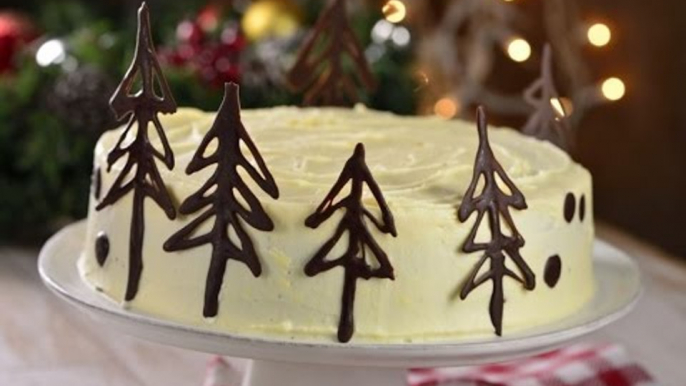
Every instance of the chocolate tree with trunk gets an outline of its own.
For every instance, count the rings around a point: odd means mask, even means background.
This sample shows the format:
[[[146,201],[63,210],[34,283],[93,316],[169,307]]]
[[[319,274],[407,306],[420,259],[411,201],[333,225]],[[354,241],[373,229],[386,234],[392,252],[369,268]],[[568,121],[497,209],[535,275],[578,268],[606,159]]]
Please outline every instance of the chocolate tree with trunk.
[[[365,147],[360,143],[356,147],[353,155],[346,163],[338,179],[326,197],[314,213],[307,218],[305,224],[311,228],[316,228],[326,221],[340,208],[345,212],[332,237],[324,243],[305,267],[305,273],[311,277],[339,266],[345,270],[341,312],[339,321],[338,338],[340,342],[348,342],[354,334],[354,306],[357,280],[374,278],[394,280],[393,268],[386,254],[373,237],[365,221],[365,216],[382,233],[397,236],[393,216],[378,186],[365,162]],[[365,208],[362,202],[364,184],[368,187],[380,209],[381,221]],[[342,256],[332,260],[325,260],[346,231],[349,235],[346,249]],[[350,181],[351,185],[350,194],[334,203],[336,198]],[[368,253],[378,263],[373,265],[367,262]]]
[[[303,101],[305,105],[324,105],[343,106],[353,104],[359,100],[358,88],[355,78],[364,86],[367,91],[373,91],[376,87],[376,82],[368,64],[362,48],[354,34],[347,16],[346,0],[332,0],[331,4],[322,13],[300,52],[294,66],[287,75],[287,80],[295,91],[302,91],[307,89]],[[347,59],[352,63],[354,74],[347,73],[345,67]]]
[[[504,290],[504,278],[509,277],[520,283],[527,290],[533,290],[535,286],[535,275],[519,253],[526,242],[517,229],[509,211],[510,207],[520,210],[527,209],[525,198],[510,179],[495,157],[488,140],[487,119],[483,107],[479,107],[477,114],[479,142],[472,181],[458,210],[458,217],[461,222],[465,222],[476,211],[476,220],[462,248],[465,253],[482,252],[481,258],[470,274],[460,293],[461,300],[466,299],[470,293],[488,281],[492,282],[493,286],[490,303],[490,318],[496,334],[502,335],[503,310],[505,301]],[[476,236],[486,215],[492,238],[486,242],[476,242]],[[505,265],[508,258],[520,273],[514,272]],[[482,190],[477,194],[476,190],[481,180],[484,182]],[[504,184],[510,192],[503,192],[499,183]],[[491,265],[481,274],[482,269],[487,262]],[[509,235],[503,231],[503,226],[509,228]]]
[[[239,169],[245,171],[263,191],[273,198],[278,198],[279,194],[278,188],[264,161],[242,123],[240,116],[239,89],[235,83],[225,84],[225,96],[214,123],[201,142],[186,170],[186,174],[190,175],[209,167],[214,167],[214,171],[201,188],[186,199],[179,208],[179,213],[189,215],[204,210],[200,215],[168,239],[163,246],[166,251],[176,251],[190,249],[207,244],[212,246],[211,262],[207,277],[203,315],[207,317],[217,316],[219,307],[218,300],[227,266],[228,260],[235,260],[247,265],[254,276],[259,277],[262,271],[261,263],[250,236],[244,228],[245,224],[262,231],[270,231],[274,229],[274,225],[261,203],[239,174]],[[205,234],[195,235],[203,224],[213,219],[212,228]],[[241,143],[243,143],[252,156],[255,166],[241,153]],[[209,146],[216,142],[216,150],[211,155],[206,155]],[[230,228],[234,231],[237,240],[230,238]]]
[[[133,300],[137,294],[143,266],[142,254],[145,231],[144,204],[146,198],[151,198],[165,213],[169,219],[174,219],[176,215],[174,204],[157,168],[156,159],[160,160],[169,170],[174,168],[174,156],[157,114],[173,114],[177,107],[157,60],[151,36],[148,6],[143,2],[138,12],[138,31],[136,51],[131,65],[110,101],[110,106],[118,120],[128,116],[129,120],[118,141],[107,157],[108,173],[113,165],[124,158],[124,163],[120,173],[103,199],[97,206],[95,210],[101,210],[117,202],[129,193],[133,191],[132,217],[131,221],[129,251],[129,273],[125,301]],[[150,141],[149,129],[152,124],[162,146],[162,151],[156,149]],[[133,90],[138,80],[142,88],[137,93]],[[136,124],[135,134],[131,132]]]

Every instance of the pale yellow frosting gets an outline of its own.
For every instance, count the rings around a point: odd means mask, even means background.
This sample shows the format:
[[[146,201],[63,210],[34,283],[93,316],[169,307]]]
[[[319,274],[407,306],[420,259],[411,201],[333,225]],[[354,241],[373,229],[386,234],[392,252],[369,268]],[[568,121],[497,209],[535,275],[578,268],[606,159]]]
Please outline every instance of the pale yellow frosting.
[[[488,309],[491,287],[489,282],[473,292],[465,301],[458,298],[459,288],[481,256],[463,254],[460,249],[475,218],[460,224],[455,212],[470,181],[478,139],[474,123],[423,117],[403,117],[364,109],[304,109],[285,107],[242,111],[243,122],[276,179],[282,196],[274,201],[248,180],[275,224],[274,232],[250,231],[265,272],[256,279],[243,264],[230,260],[224,280],[218,317],[207,320],[201,314],[211,246],[167,254],[162,249],[163,242],[195,217],[190,215],[171,222],[151,200],[146,201],[146,231],[143,255],[145,266],[137,298],[126,305],[131,309],[184,323],[240,334],[333,341],[337,329],[344,270],[337,269],[309,278],[302,270],[317,249],[332,235],[341,215],[335,216],[315,230],[304,227],[304,221],[326,195],[358,142],[366,144],[366,160],[396,219],[398,238],[376,233],[376,238],[395,268],[396,280],[359,280],[355,310],[356,326],[354,341],[403,341],[454,340],[493,335]],[[490,129],[490,140],[496,156],[527,200],[529,210],[511,212],[526,244],[521,253],[538,278],[535,291],[528,292],[513,280],[505,279],[504,334],[551,322],[571,314],[589,299],[594,291],[591,258],[593,228],[591,175],[556,147],[507,129]],[[118,302],[122,301],[127,278],[131,197],[126,197],[114,205],[96,213],[92,199],[85,252],[79,264],[85,280]],[[161,163],[158,168],[178,203],[196,191],[212,172],[211,167],[189,177],[183,172],[214,118],[214,114],[183,108],[176,115],[160,117],[176,156],[176,168],[168,172]],[[586,199],[586,219],[567,222],[563,215],[564,198],[569,193]],[[551,290],[542,279],[547,257],[557,254],[561,256],[563,269],[559,283]],[[119,137],[120,130],[104,134],[95,150],[95,165],[106,171],[106,155]],[[93,254],[96,233],[105,231],[111,242],[111,253],[104,267],[99,267]],[[107,191],[121,169],[121,163],[103,175],[103,192]],[[374,212],[375,201],[366,195],[365,204]],[[342,244],[331,255],[343,252]],[[489,237],[485,228],[479,237]]]

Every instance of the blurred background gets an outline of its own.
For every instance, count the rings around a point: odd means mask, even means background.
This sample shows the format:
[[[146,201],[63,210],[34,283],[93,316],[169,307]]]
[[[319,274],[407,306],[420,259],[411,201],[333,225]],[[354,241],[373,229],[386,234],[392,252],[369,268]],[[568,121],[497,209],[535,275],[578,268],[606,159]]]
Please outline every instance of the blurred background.
[[[436,114],[446,119],[470,118],[476,104],[486,105],[494,122],[522,129],[530,118],[565,116],[565,127],[555,124],[537,135],[550,138],[593,172],[595,184],[595,210],[598,218],[682,256],[686,256],[686,205],[681,205],[686,186],[686,106],[686,55],[679,37],[686,36],[686,4],[680,1],[598,0],[348,0],[354,29],[381,85],[364,99],[369,106],[402,114]],[[107,106],[109,98],[130,61],[135,41],[135,13],[139,0],[0,0],[0,243],[37,243],[66,223],[85,216],[94,142],[103,131],[117,126]],[[318,0],[192,0],[176,1],[150,0],[154,35],[163,66],[178,104],[216,110],[225,80],[242,84],[242,104],[246,108],[300,103],[303,96],[288,90],[284,77],[325,2]],[[542,48],[549,42],[554,62],[546,68]],[[548,82],[536,83],[545,72],[552,74],[557,90]],[[524,98],[524,90],[537,85],[536,98]]]

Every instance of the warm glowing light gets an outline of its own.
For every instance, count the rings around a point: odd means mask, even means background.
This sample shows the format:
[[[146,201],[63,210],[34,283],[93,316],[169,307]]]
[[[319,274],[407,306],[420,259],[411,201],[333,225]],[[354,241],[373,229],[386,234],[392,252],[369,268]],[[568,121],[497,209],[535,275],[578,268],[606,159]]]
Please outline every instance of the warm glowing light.
[[[444,97],[437,101],[434,106],[434,110],[435,114],[445,119],[450,119],[456,116],[459,112],[461,107],[458,101],[451,97]]]
[[[429,77],[427,73],[425,71],[419,70],[416,74],[417,80],[423,85],[425,85],[429,83]]]
[[[590,43],[595,46],[600,47],[605,46],[610,43],[612,35],[610,28],[606,25],[602,23],[598,23],[591,26],[588,30],[587,36]]]
[[[574,111],[574,105],[571,99],[566,97],[560,97],[559,100],[563,108],[566,117],[567,116],[568,117],[572,115]]]
[[[65,61],[66,57],[66,49],[62,41],[56,39],[52,39],[47,41],[40,46],[36,54],[36,61],[38,65],[42,67],[46,67],[55,64],[59,64]]]
[[[417,87],[413,90],[416,92],[420,91],[422,89],[427,86],[430,82],[430,80],[429,76],[426,72],[422,70],[418,70],[415,74],[414,79],[416,86]]]
[[[403,27],[396,27],[392,33],[391,38],[394,44],[400,47],[404,47],[410,44],[411,37],[410,33],[407,28]]]
[[[567,115],[563,103],[560,99],[561,98],[551,98],[550,102],[556,114],[557,118],[563,118]]]
[[[382,11],[386,20],[393,23],[398,23],[404,20],[406,16],[407,12],[405,4],[399,0],[390,0],[383,6]]]
[[[571,116],[574,110],[574,106],[572,100],[566,97],[560,97],[556,98],[551,98],[550,102],[554,112],[556,116],[555,117],[556,120],[560,120],[567,117]]]
[[[511,59],[517,62],[523,62],[529,59],[531,55],[531,47],[529,43],[525,40],[521,38],[514,38],[508,43],[507,48],[507,53]]]
[[[602,83],[601,88],[602,93],[605,98],[611,101],[617,101],[623,98],[626,92],[626,87],[624,83],[620,78],[612,77],[607,79]]]
[[[371,37],[374,42],[378,44],[381,44],[392,38],[393,33],[395,28],[393,24],[385,20],[379,20],[372,29],[371,33]]]

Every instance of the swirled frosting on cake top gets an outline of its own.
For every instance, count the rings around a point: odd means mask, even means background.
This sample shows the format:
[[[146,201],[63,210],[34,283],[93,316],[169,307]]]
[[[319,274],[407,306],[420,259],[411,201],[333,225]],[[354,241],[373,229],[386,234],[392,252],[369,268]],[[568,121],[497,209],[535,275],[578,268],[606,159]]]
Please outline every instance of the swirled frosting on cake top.
[[[323,196],[337,177],[343,164],[357,143],[364,143],[367,150],[367,163],[388,199],[396,204],[452,206],[458,204],[471,178],[478,139],[474,124],[463,121],[448,121],[435,117],[399,117],[390,113],[372,111],[358,105],[355,109],[330,108],[316,109],[303,109],[294,107],[248,110],[242,111],[242,120],[280,186],[282,202],[312,202]],[[577,167],[566,154],[550,144],[531,138],[526,138],[511,129],[491,129],[490,140],[496,156],[508,174],[526,194],[529,201],[548,194],[541,186]],[[184,187],[196,188],[199,181],[204,181],[211,171],[199,172],[189,177],[182,173],[214,119],[214,114],[186,108],[171,116],[163,117],[163,123],[177,160],[177,167],[170,173],[160,168],[166,181],[171,180]],[[116,132],[108,132],[97,146],[96,155],[104,157],[119,137]]]

